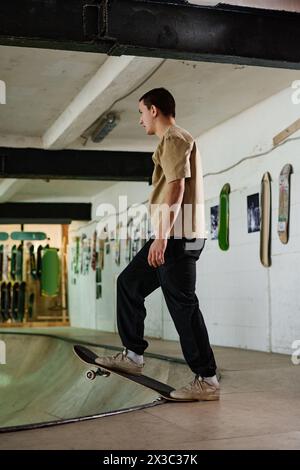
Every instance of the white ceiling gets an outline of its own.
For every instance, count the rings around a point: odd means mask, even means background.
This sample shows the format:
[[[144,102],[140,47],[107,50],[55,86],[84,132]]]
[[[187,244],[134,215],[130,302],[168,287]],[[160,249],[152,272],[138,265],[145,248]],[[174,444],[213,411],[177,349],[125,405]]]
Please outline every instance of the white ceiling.
[[[95,73],[106,59],[106,55],[100,54],[69,52],[29,48],[0,46],[0,78],[5,81],[7,90],[7,104],[0,107],[0,131],[1,135],[14,134],[28,136],[41,137],[51,124],[58,118],[62,111]]]
[[[86,53],[0,46],[0,79],[6,81],[7,93],[7,103],[0,106],[0,146],[23,147],[100,149],[148,151],[155,150],[156,138],[147,136],[139,125],[138,98],[152,87],[164,86],[174,94],[177,105],[177,123],[185,127],[196,137],[235,115],[289,86],[292,81],[299,78],[299,71],[216,63],[129,57],[108,57],[102,54]],[[41,181],[0,181],[0,201],[57,198],[86,200],[114,182],[103,182],[53,181],[49,183]],[[120,123],[102,143],[96,144],[82,137],[86,129],[111,106],[120,116]]]

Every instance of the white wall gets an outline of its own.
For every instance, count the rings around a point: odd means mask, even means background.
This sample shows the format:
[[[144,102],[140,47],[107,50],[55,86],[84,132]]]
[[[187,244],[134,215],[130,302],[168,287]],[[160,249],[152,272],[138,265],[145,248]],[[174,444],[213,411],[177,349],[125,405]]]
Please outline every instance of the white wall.
[[[299,205],[300,201],[299,180],[299,165],[300,140],[292,140],[265,155],[246,161],[229,171],[216,176],[206,176],[205,183],[207,218],[209,217],[209,208],[218,203],[218,192],[225,182],[231,183],[232,193],[230,197],[230,249],[227,253],[219,250],[217,241],[210,241],[199,264],[198,279],[198,291],[212,341],[215,344],[269,351],[290,353],[292,341],[300,338],[299,295],[298,281],[299,277],[300,231]],[[299,118],[299,106],[291,103],[291,89],[287,89],[205,134],[200,140],[201,151],[204,158],[205,173],[219,171],[250,155],[268,151],[272,146],[272,140],[275,135]],[[259,257],[259,232],[247,234],[247,196],[260,191],[260,182],[264,171],[269,171],[272,178],[272,266],[266,269],[261,265]],[[277,235],[278,200],[279,196],[278,181],[280,171],[285,163],[292,163],[294,171],[292,177],[290,241],[286,246],[282,244]],[[299,130],[292,138],[300,138]]]
[[[205,318],[212,344],[276,352],[291,353],[291,342],[300,338],[299,266],[300,256],[300,193],[299,189],[300,171],[299,157],[300,149],[300,140],[292,140],[263,156],[245,161],[234,168],[219,175],[205,176],[206,224],[209,237],[198,264],[197,281],[197,291],[202,312]],[[204,134],[198,140],[203,162],[204,174],[221,171],[250,155],[266,152],[272,148],[272,138],[299,117],[300,105],[292,104],[291,97],[292,89],[287,89]],[[69,284],[70,310],[72,325],[94,328],[109,331],[116,331],[115,320],[115,278],[126,265],[123,248],[120,268],[113,261],[113,251],[106,257],[103,275],[103,299],[95,300],[95,281],[93,271],[87,276],[79,276],[76,286]],[[266,268],[261,265],[259,255],[259,232],[247,234],[247,196],[260,191],[261,178],[265,171],[270,171],[272,179],[272,267]],[[210,207],[218,204],[219,193],[223,185],[228,182],[231,186],[230,205],[230,250],[223,253],[218,247],[218,242],[210,238]],[[294,170],[292,179],[290,242],[286,245],[281,244],[277,235],[278,191],[278,176],[285,163],[292,163]],[[169,339],[178,339],[160,289],[146,299],[148,313],[145,331],[147,335]],[[145,201],[152,188],[146,183],[131,183],[116,184],[101,193],[93,202],[93,212],[100,201],[116,204],[119,193],[128,196],[128,205]],[[91,224],[83,230],[91,237],[95,226]],[[71,227],[73,234],[81,232],[74,223]],[[300,137],[299,131],[291,137]]]
[[[121,261],[119,267],[115,262],[114,242],[110,242],[110,254],[105,254],[104,267],[102,274],[102,298],[96,299],[96,273],[90,268],[88,275],[80,275],[76,276],[76,285],[72,284],[72,279],[71,275],[68,276],[69,284],[69,309],[72,326],[95,328],[105,331],[113,332],[117,331],[116,320],[116,281],[118,274],[128,265],[125,259],[126,243],[123,239],[121,245]],[[84,233],[92,239],[94,230],[97,226],[96,217],[96,209],[102,203],[109,203],[113,205],[118,213],[119,201],[117,197],[127,195],[128,207],[139,202],[146,201],[151,190],[151,186],[147,183],[133,182],[117,183],[104,191],[94,198],[93,203],[92,215],[94,222],[86,224],[77,222],[70,225],[70,235],[69,239],[71,244],[74,237]],[[154,337],[163,337],[162,306],[162,298],[161,293],[157,290],[145,302],[146,308],[149,313],[146,319],[145,327],[148,335]],[[68,256],[68,271],[71,272],[71,251],[69,245]]]

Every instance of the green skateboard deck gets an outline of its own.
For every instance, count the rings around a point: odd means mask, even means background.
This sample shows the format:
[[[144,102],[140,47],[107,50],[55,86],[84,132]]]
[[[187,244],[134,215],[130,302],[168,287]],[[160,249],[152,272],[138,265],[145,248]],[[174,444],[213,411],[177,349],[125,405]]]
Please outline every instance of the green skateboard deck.
[[[48,237],[47,236],[45,233],[41,232],[26,232],[22,231],[20,232],[12,232],[11,235],[11,239],[14,240],[18,241],[33,240],[44,240]]]
[[[22,281],[23,279],[23,246],[24,245],[20,244],[17,249],[16,256],[16,272],[15,279],[19,281]]]
[[[12,298],[11,293],[11,282],[9,282],[6,284],[5,297],[5,303],[4,307],[5,311],[4,315],[6,319],[8,319],[12,318],[11,311],[11,302]]]
[[[41,291],[42,295],[49,296],[54,296],[58,295],[59,291],[60,279],[60,263],[57,250],[56,248],[46,248],[44,252],[42,259],[42,264],[41,287]]]
[[[24,318],[25,312],[25,304],[26,288],[26,284],[25,282],[21,282],[19,286],[18,305],[18,312],[17,317],[19,322],[22,322]]]
[[[18,312],[19,294],[19,284],[20,283],[16,282],[13,284],[12,293],[12,309],[11,307],[12,316],[13,320],[17,321],[18,319]]]
[[[32,321],[33,317],[33,313],[35,296],[33,292],[31,293],[30,293],[28,301],[28,317],[29,321]]]
[[[269,172],[265,172],[262,178],[261,185],[261,218],[260,241],[260,259],[263,266],[267,267],[271,266],[271,177]]]
[[[10,271],[10,275],[13,280],[15,280],[16,276],[16,264],[17,252],[17,248],[14,244],[11,250],[11,260]]]
[[[7,241],[9,237],[8,233],[4,232],[0,232],[0,240],[3,241]]]
[[[3,279],[3,270],[4,254],[4,247],[2,243],[0,246],[0,281],[4,280]]]
[[[230,186],[227,182],[223,187],[220,193],[219,219],[218,234],[218,238],[219,246],[223,251],[227,251],[229,248],[229,202]]]
[[[6,282],[2,282],[1,285],[1,318],[2,322],[5,322],[7,319],[5,313],[6,294]]]
[[[290,177],[293,171],[292,164],[286,164],[282,169],[279,178],[279,200],[278,223],[278,234],[279,238],[283,244],[287,244],[289,239],[289,232],[290,210]]]

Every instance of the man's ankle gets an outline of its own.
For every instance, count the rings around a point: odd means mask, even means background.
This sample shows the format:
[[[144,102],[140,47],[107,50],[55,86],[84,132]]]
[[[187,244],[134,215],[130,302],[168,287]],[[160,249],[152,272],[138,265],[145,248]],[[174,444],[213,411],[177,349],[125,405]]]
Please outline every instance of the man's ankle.
[[[219,382],[216,375],[215,375],[211,377],[203,377],[203,380],[210,385],[217,387],[219,387]]]
[[[144,364],[144,360],[143,355],[139,355],[132,351],[128,349],[127,350],[127,357],[137,364],[139,365],[143,365]]]

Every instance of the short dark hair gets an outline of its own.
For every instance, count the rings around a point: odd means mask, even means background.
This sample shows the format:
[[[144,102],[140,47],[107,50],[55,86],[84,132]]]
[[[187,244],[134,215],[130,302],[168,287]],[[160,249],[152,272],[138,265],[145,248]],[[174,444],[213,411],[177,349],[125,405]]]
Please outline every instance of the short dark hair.
[[[143,100],[145,105],[149,110],[152,104],[153,105],[160,109],[161,112],[166,116],[171,116],[175,118],[175,100],[173,96],[169,91],[164,88],[156,88],[149,91],[142,96],[139,100],[139,102]]]

